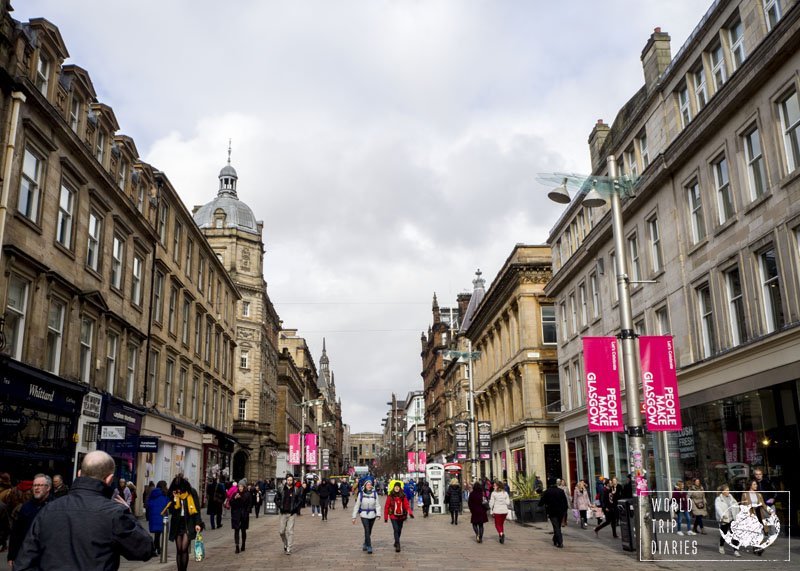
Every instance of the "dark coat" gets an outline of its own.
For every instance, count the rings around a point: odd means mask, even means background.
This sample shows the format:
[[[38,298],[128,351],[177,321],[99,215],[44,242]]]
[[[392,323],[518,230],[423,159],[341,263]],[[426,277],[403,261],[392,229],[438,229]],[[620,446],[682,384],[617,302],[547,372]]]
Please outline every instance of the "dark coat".
[[[432,492],[430,486],[425,482],[420,489],[420,495],[422,498],[424,506],[430,506],[432,499]]]
[[[294,486],[290,489],[285,484],[276,491],[275,501],[281,514],[298,514],[303,504],[303,492],[301,488]]]
[[[461,511],[463,504],[462,488],[458,485],[450,485],[445,492],[445,503],[448,507],[449,511]]]
[[[483,503],[485,499],[482,488],[478,486],[475,486],[470,494],[468,498],[468,505],[471,515],[471,524],[478,524],[488,522],[487,507],[484,507]]]
[[[12,562],[16,559],[24,541],[27,533],[40,510],[48,503],[49,497],[42,502],[32,499],[21,505],[10,531],[7,560]]]
[[[121,556],[134,561],[146,561],[150,559],[153,549],[152,537],[137,521],[129,509],[111,500],[112,489],[99,480],[87,477],[79,477],[74,482],[68,495],[45,506],[33,523],[15,563],[14,571],[30,571],[48,569],[79,569],[83,571],[98,571],[115,570],[119,568]]]
[[[250,491],[243,491],[234,493],[230,500],[231,518],[231,525],[233,529],[238,529],[247,530],[249,527],[249,516],[253,501]]]
[[[169,502],[169,500],[160,488],[155,488],[149,493],[147,504],[147,511],[149,527],[150,532],[163,532],[163,517],[162,512]]]
[[[568,500],[564,491],[556,486],[551,486],[543,492],[539,503],[540,507],[544,507],[546,513],[550,517],[562,518],[567,512],[569,508]]]
[[[197,509],[196,514],[190,514],[187,506],[184,506],[183,515],[181,515],[181,508],[176,506],[174,501],[170,501],[169,506],[170,521],[169,540],[173,542],[176,538],[181,527],[181,518],[183,518],[183,524],[190,540],[195,539],[197,533],[195,527],[196,526],[204,527],[200,511],[200,505],[196,491],[193,488],[190,493]]]
[[[212,482],[206,487],[207,505],[207,515],[221,515],[223,512],[223,507],[226,497],[225,485],[220,482]]]
[[[345,482],[341,484],[340,489],[340,495],[343,497],[349,497],[349,496],[351,492],[351,487],[349,483]]]
[[[328,499],[331,495],[335,497],[336,493],[335,494],[335,489],[329,482],[325,482],[318,486],[317,491],[319,495],[322,500]]]

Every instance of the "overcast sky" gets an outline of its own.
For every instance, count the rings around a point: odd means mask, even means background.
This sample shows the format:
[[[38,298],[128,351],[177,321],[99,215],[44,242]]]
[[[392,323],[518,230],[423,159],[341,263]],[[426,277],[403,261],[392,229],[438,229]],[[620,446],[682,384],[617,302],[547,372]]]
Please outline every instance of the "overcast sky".
[[[123,133],[132,136],[143,159],[166,173],[189,208],[213,199],[231,138],[239,195],[264,222],[265,274],[271,298],[286,328],[297,328],[318,359],[324,336],[345,418],[354,432],[378,430],[393,391],[402,399],[410,390],[421,390],[420,334],[431,324],[430,302],[435,291],[442,306],[452,305],[458,292],[469,291],[477,267],[490,284],[515,243],[543,243],[562,208],[549,202],[534,176],[545,171],[589,172],[588,135],[598,118],[610,124],[619,109],[643,83],[640,54],[655,26],[671,34],[673,56],[708,8],[709,0],[435,1],[380,1],[140,0],[133,2],[98,0],[13,0],[16,20],[45,17],[59,27],[73,62],[88,70],[101,101],[113,107]]]

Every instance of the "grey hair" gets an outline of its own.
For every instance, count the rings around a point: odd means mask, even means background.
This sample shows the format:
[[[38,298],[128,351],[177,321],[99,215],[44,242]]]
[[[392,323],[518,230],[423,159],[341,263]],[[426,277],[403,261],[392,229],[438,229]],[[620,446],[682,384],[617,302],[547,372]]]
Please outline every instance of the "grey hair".
[[[247,479],[245,477],[238,482],[239,487],[246,487],[248,483]]]
[[[46,480],[46,485],[50,488],[52,488],[52,481],[51,477],[45,474],[41,473],[34,475],[34,480],[37,479],[42,478]]]

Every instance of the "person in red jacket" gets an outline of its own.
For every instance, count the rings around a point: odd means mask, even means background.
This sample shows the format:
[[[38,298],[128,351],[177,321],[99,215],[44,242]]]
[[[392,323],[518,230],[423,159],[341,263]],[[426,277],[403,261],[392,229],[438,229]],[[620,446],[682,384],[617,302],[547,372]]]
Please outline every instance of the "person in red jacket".
[[[394,535],[394,545],[396,553],[401,551],[400,540],[404,521],[409,517],[414,518],[409,502],[404,492],[400,482],[395,482],[392,489],[387,498],[384,509],[384,517],[385,523],[391,519]]]

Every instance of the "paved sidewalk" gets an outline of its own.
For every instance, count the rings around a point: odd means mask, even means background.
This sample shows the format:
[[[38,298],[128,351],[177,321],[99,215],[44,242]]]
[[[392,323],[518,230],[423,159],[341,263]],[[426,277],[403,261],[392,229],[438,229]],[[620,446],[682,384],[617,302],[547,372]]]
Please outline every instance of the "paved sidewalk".
[[[391,525],[376,521],[373,533],[374,555],[361,552],[363,533],[360,523],[352,525],[349,512],[340,508],[329,512],[329,520],[325,522],[305,511],[296,521],[294,553],[284,555],[277,531],[278,516],[251,517],[246,553],[235,554],[230,519],[223,520],[223,529],[205,531],[207,559],[203,562],[190,561],[189,570],[239,571],[281,569],[429,569],[446,570],[485,569],[495,571],[540,569],[544,570],[625,568],[630,569],[674,570],[701,569],[705,571],[731,566],[737,569],[794,569],[800,558],[797,548],[793,549],[792,562],[777,563],[765,561],[749,553],[738,559],[718,554],[715,531],[709,530],[709,535],[698,536],[698,558],[706,561],[678,562],[638,562],[637,555],[622,551],[619,540],[612,540],[610,527],[602,530],[598,538],[591,529],[581,530],[573,524],[564,529],[564,549],[553,548],[549,523],[521,525],[511,522],[506,525],[507,539],[504,545],[499,544],[492,522],[486,525],[484,543],[476,544],[467,513],[463,514],[458,526],[450,525],[448,516],[417,517],[406,522],[403,533],[401,553],[394,553]],[[174,545],[170,544],[168,564],[123,562],[122,570],[175,570]],[[771,547],[786,553],[786,538]]]

